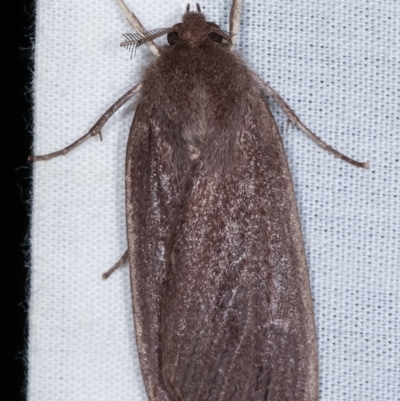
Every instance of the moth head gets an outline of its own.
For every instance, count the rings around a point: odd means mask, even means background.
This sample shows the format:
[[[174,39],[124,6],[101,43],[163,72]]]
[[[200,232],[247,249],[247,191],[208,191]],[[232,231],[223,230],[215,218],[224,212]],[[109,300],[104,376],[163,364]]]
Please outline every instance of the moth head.
[[[133,34],[129,33],[123,35],[126,40],[120,44],[133,52],[138,47],[163,35],[167,35],[167,39],[170,46],[174,46],[180,44],[187,47],[198,47],[206,43],[213,43],[219,45],[224,45],[231,44],[231,40],[232,34],[224,31],[216,24],[212,22],[206,21],[205,17],[198,3],[196,3],[197,11],[190,11],[190,6],[188,3],[182,22],[175,25],[169,28],[162,28],[144,32],[141,34]]]

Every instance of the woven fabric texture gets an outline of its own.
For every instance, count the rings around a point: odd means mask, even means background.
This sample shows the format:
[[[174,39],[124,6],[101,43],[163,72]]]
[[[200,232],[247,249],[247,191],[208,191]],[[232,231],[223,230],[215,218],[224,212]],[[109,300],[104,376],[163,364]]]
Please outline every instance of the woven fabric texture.
[[[400,2],[396,0],[272,0],[264,1],[244,0],[238,48],[250,67],[282,95],[305,124],[331,145],[355,159],[370,162],[370,170],[356,169],[319,148],[297,129],[285,130],[286,121],[282,112],[272,104],[285,144],[294,181],[310,272],[319,344],[321,401],[400,401],[400,245],[399,153],[400,147]],[[135,344],[128,268],[121,269],[104,282],[100,275],[117,261],[126,249],[124,198],[124,178],[125,148],[136,101],[132,101],[116,114],[104,128],[102,143],[98,137],[89,140],[67,156],[33,164],[34,184],[31,245],[32,267],[29,316],[29,360],[28,401],[105,400],[146,401]],[[132,31],[115,0],[37,0],[34,91],[34,153],[42,154],[61,149],[83,135],[110,105],[137,82],[146,63],[154,57],[145,46],[138,49],[135,56],[119,46],[123,33]],[[187,3],[177,0],[126,0],[127,4],[137,15],[147,29],[167,27],[179,21]],[[201,0],[201,6],[209,19],[228,30],[229,0]]]

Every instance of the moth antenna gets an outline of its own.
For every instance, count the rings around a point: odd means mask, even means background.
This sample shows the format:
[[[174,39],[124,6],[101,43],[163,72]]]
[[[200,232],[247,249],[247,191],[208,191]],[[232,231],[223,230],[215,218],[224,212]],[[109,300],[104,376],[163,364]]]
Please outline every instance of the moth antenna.
[[[201,13],[201,8],[199,4],[197,3],[196,2],[196,7],[198,12]]]
[[[137,34],[133,34],[129,33],[127,34],[123,34],[126,40],[122,43],[119,45],[125,47],[131,52],[131,59],[134,52],[136,55],[136,40],[140,40],[140,36],[136,37]]]
[[[214,32],[221,36],[232,46],[232,39],[235,35],[234,33],[228,32],[215,27],[211,27],[211,32]]]
[[[232,48],[235,44],[237,40],[240,22],[240,14],[242,2],[242,0],[233,0],[230,14],[229,25],[229,30],[231,33],[232,38],[230,42]]]
[[[125,15],[125,17],[134,29],[139,35],[143,35],[146,31],[142,24],[141,23],[134,13],[129,10],[129,9],[125,4],[123,0],[116,0],[121,8]],[[158,56],[160,55],[160,51],[157,45],[156,45],[150,40],[144,43],[147,45],[154,55]]]
[[[159,37],[174,31],[174,28],[160,28],[149,31],[146,31],[142,33],[131,33],[123,34],[126,40],[120,44],[121,47],[125,47],[132,52],[137,50],[136,49],[140,46],[154,40]]]

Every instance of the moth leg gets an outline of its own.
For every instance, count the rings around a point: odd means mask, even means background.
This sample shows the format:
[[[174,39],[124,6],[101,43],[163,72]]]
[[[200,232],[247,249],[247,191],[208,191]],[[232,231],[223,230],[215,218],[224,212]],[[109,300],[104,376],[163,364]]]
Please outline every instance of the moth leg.
[[[123,0],[116,0],[121,8],[125,15],[125,17],[137,33],[142,36],[145,36],[146,31],[145,29],[139,20],[133,12],[131,12],[124,2]],[[158,56],[160,55],[160,51],[158,46],[152,41],[147,41],[146,44],[152,52],[154,55]]]
[[[128,258],[128,250],[125,251],[125,252],[118,262],[111,268],[107,271],[108,272],[103,273],[102,277],[104,280],[106,279],[119,268],[126,263],[126,262]]]
[[[240,14],[242,2],[242,0],[233,0],[230,13],[229,24],[229,31],[232,35],[231,40],[231,47],[233,47],[237,40],[240,22]]]
[[[101,130],[110,117],[125,103],[137,93],[141,90],[141,82],[127,92],[114,103],[100,118],[90,130],[89,132],[70,145],[58,151],[49,154],[36,156],[32,155],[28,156],[28,161],[37,161],[48,160],[68,153],[80,145],[92,136],[99,135],[102,140]]]
[[[369,164],[365,162],[360,162],[353,159],[343,154],[329,145],[321,139],[308,128],[303,124],[294,112],[286,102],[281,98],[279,94],[272,89],[269,85],[262,80],[254,73],[253,76],[263,91],[264,91],[276,102],[286,115],[290,123],[299,128],[318,145],[323,149],[330,152],[339,158],[355,166],[365,168],[369,168]]]

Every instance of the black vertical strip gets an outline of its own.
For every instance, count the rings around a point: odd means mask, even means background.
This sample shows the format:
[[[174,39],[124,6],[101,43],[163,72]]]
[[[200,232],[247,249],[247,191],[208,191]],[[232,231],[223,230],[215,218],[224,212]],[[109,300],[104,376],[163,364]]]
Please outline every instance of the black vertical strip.
[[[32,45],[34,40],[34,0],[14,0],[2,3],[3,28],[7,27],[5,36],[3,36],[3,48],[6,52],[2,54],[3,65],[6,69],[3,76],[3,89],[1,142],[2,158],[1,179],[3,214],[2,226],[3,230],[2,238],[1,291],[5,298],[2,304],[4,309],[2,315],[5,319],[2,329],[3,350],[1,360],[6,366],[2,370],[3,379],[5,384],[0,392],[0,399],[12,401],[25,399],[26,367],[27,319],[29,244],[28,235],[31,188],[31,169],[26,157],[30,152],[32,137],[32,100],[31,87],[33,63]]]

